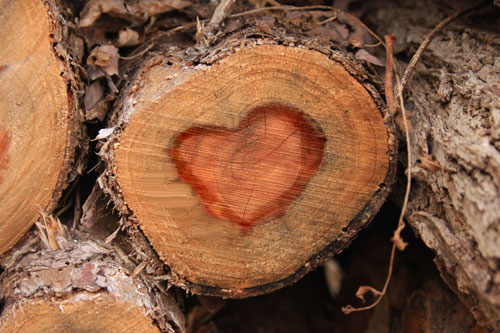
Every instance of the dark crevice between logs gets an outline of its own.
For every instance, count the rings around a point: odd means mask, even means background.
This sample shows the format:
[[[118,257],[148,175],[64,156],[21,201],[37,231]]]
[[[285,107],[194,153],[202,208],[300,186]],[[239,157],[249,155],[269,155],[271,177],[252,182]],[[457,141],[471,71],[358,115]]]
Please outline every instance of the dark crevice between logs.
[[[393,278],[385,299],[375,309],[347,316],[342,314],[341,307],[347,304],[362,304],[354,295],[359,285],[382,285],[385,277],[391,245],[389,240],[396,224],[399,211],[395,205],[390,202],[385,204],[370,226],[359,233],[358,237],[349,248],[335,258],[340,264],[344,272],[341,289],[337,298],[333,298],[329,293],[323,267],[308,274],[295,284],[270,294],[242,300],[224,300],[217,297],[209,297],[210,301],[193,296],[188,299],[187,312],[193,326],[189,327],[194,332],[216,331],[221,332],[340,332],[366,332],[378,325],[385,331],[391,332],[430,327],[436,329],[447,324],[449,320],[454,320],[458,323],[449,329],[468,330],[477,327],[472,316],[460,302],[452,291],[442,282],[433,261],[435,255],[407,228],[402,235],[410,244],[405,251],[399,254],[396,258]],[[441,300],[446,303],[441,304],[449,307],[451,311],[441,311],[437,306]],[[426,310],[434,311],[431,317],[427,316]],[[432,308],[422,306],[426,301]]]

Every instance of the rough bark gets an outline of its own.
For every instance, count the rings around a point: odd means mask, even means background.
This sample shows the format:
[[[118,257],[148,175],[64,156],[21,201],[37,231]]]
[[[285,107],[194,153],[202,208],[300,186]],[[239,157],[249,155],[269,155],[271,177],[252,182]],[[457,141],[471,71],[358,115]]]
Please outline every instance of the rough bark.
[[[230,23],[210,40],[203,39],[199,47],[180,50],[168,44],[152,54],[140,65],[131,82],[123,90],[114,115],[99,137],[105,139],[101,154],[108,168],[99,181],[105,191],[111,196],[120,212],[141,228],[159,256],[171,269],[171,282],[197,293],[235,297],[245,297],[271,291],[294,282],[334,253],[340,252],[371,219],[385,199],[394,174],[396,144],[390,119],[377,89],[379,85],[369,70],[337,44],[306,35],[273,17],[250,25],[251,19]],[[307,22],[311,15],[295,16],[294,20]]]
[[[412,139],[412,167],[414,182],[407,218],[414,230],[437,255],[435,262],[443,278],[472,312],[480,324],[492,330],[500,331],[500,280],[499,276],[500,240],[499,228],[500,222],[500,94],[500,32],[497,26],[499,9],[490,4],[481,10],[471,13],[449,25],[429,46],[416,68],[414,77],[408,87],[407,107],[411,114],[413,128]],[[464,7],[465,3],[447,1],[440,3],[429,1],[416,2],[404,5],[381,3],[381,7],[371,12],[373,23],[381,34],[396,33],[396,52],[403,65],[428,32],[441,20]]]
[[[183,332],[185,328],[185,319],[174,297],[149,275],[151,269],[144,264],[135,265],[117,244],[110,247],[93,234],[72,231],[70,237],[57,232],[48,236],[51,249],[41,242],[39,236],[33,233],[28,234],[25,239],[1,257],[4,270],[0,278],[0,289],[3,296],[3,308],[0,325],[3,332],[119,332],[132,330],[139,332]]]
[[[74,60],[69,47],[70,42],[66,22],[59,12],[53,1],[5,1],[0,2],[0,165],[0,253],[4,252],[14,245],[39,217],[40,211],[50,213],[57,205],[62,192],[83,168],[81,158],[85,152],[87,144],[84,140],[78,93],[81,89]]]

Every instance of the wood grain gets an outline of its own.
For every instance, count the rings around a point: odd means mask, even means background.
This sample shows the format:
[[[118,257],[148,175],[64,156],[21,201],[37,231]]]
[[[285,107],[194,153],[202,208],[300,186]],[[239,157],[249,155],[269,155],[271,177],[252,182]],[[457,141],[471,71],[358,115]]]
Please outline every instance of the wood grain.
[[[76,131],[75,105],[77,100],[71,94],[70,75],[64,62],[58,58],[55,52],[52,39],[59,34],[55,31],[58,24],[49,17],[49,7],[55,15],[55,7],[50,0],[46,5],[41,1],[16,1],[0,0],[0,101],[0,255],[12,246],[31,226],[38,217],[40,210],[51,211],[57,203],[60,193],[67,183],[68,166],[72,162],[75,143],[71,141]]]
[[[5,313],[2,328],[5,332],[104,332],[161,332],[154,324],[152,319],[146,316],[141,308],[131,303],[119,302],[112,297],[105,294],[98,294],[94,295],[82,293],[81,296],[77,294],[66,300],[54,300],[50,302],[43,300],[37,300],[26,302],[18,307],[12,307]]]
[[[217,218],[222,218],[238,224],[244,232],[252,226],[283,215],[287,207],[301,192],[322,161],[325,139],[305,118],[299,110],[276,104],[270,104],[255,108],[246,116],[235,131],[217,127],[193,127],[179,134],[175,140],[172,148],[167,151],[173,159],[181,179],[191,186],[207,213]]]
[[[209,66],[170,65],[159,62],[144,67],[138,78],[122,96],[116,119],[115,132],[107,145],[111,150],[101,155],[107,159],[109,180],[114,182],[116,191],[108,191],[125,213],[131,212],[159,256],[173,271],[171,282],[205,294],[241,297],[265,292],[296,280],[330,253],[345,246],[355,229],[363,225],[382,202],[393,173],[395,140],[385,122],[373,89],[368,90],[340,64],[322,53],[304,48],[280,46],[271,44],[244,48],[220,57]],[[263,108],[275,110],[264,117]]]

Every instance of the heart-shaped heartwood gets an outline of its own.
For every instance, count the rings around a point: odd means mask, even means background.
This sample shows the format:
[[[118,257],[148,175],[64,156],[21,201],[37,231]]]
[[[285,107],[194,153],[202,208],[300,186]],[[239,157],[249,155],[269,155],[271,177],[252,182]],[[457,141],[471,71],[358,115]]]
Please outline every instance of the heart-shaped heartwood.
[[[300,193],[321,164],[325,142],[322,131],[300,111],[294,108],[278,104],[268,104],[256,108],[249,112],[236,129],[232,130],[220,127],[191,127],[177,136],[168,152],[174,162],[181,180],[189,184],[199,199],[206,212],[214,217],[228,220],[241,226],[242,230],[247,230],[252,226],[282,215],[288,206]]]

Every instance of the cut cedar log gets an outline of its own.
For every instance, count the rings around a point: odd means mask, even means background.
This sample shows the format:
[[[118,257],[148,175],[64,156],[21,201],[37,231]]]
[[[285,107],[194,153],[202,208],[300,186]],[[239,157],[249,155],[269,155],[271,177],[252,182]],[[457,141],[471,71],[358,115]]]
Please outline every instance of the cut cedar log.
[[[436,254],[435,262],[443,279],[465,304],[478,322],[489,331],[500,332],[500,105],[500,30],[497,25],[500,10],[491,3],[454,21],[429,44],[408,85],[408,98],[407,109],[411,113],[412,127],[412,167],[414,182],[406,218],[417,234]],[[369,8],[373,19],[371,23],[380,34],[395,33],[399,41],[395,45],[395,53],[403,56],[411,53],[423,39],[440,21],[456,12],[464,3],[449,2],[450,6],[432,1],[420,1],[404,7],[396,1],[392,2],[380,1],[369,4],[379,8]],[[389,19],[389,15],[396,16],[399,20]]]
[[[144,264],[135,265],[117,244],[113,246],[107,245],[95,235],[71,230],[71,239],[67,239],[61,225],[56,223],[48,226],[49,249],[33,232],[28,233],[25,238],[1,258],[4,270],[0,278],[0,290],[2,294],[3,308],[0,320],[0,331],[5,332],[180,332],[185,332],[185,319],[174,296],[145,272],[149,270]]]
[[[334,44],[323,44],[313,39],[270,27],[266,28],[268,38],[254,27],[234,31],[228,36],[219,38],[216,46],[181,49],[167,47],[150,55],[136,71],[130,84],[123,90],[108,127],[99,137],[107,137],[100,152],[108,167],[99,182],[123,214],[129,216],[130,223],[139,226],[160,258],[171,270],[171,282],[195,293],[233,297],[246,297],[268,292],[292,283],[333,254],[342,250],[371,219],[385,200],[394,175],[396,147],[393,126],[379,93],[380,86],[372,74],[358,61]]]
[[[12,247],[38,218],[41,211],[48,213],[54,209],[64,189],[76,175],[76,171],[81,162],[79,158],[84,150],[82,143],[83,133],[79,116],[77,92],[80,88],[70,63],[64,19],[60,16],[53,1],[0,1],[0,254]]]

